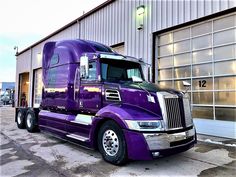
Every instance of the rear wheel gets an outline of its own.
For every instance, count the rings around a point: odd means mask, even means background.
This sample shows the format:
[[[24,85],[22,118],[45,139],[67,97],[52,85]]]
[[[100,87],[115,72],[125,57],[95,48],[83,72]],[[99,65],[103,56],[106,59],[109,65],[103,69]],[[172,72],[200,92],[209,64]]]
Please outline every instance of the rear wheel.
[[[127,154],[125,138],[122,129],[113,121],[108,121],[104,123],[100,129],[98,135],[98,148],[104,159],[106,161],[116,165],[121,165],[126,163],[127,159]]]
[[[16,117],[17,127],[20,129],[24,129],[25,127],[25,122],[24,111],[22,109],[18,109],[17,113],[15,114],[17,114]]]
[[[26,122],[25,120],[26,129],[30,132],[34,132],[38,131],[38,127],[36,118],[35,114],[32,110],[28,110],[26,116]]]

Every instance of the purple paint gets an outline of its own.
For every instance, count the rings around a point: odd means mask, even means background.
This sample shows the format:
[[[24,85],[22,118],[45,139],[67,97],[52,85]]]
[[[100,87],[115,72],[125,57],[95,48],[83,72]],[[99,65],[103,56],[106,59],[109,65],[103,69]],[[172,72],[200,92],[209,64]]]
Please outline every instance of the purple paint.
[[[67,40],[59,42],[50,42],[45,44],[43,52],[43,84],[44,84],[42,101],[38,121],[40,129],[52,132],[63,138],[85,145],[91,148],[97,148],[97,141],[99,129],[104,122],[108,120],[113,120],[120,128],[124,135],[127,150],[128,158],[135,160],[150,160],[156,157],[153,151],[160,153],[164,150],[170,152],[175,150],[182,151],[192,147],[196,140],[194,125],[187,125],[187,120],[192,118],[185,117],[185,109],[182,101],[184,94],[172,89],[164,89],[155,84],[144,81],[140,82],[136,82],[133,77],[128,78],[129,73],[123,74],[121,68],[105,69],[110,61],[114,63],[114,66],[122,65],[128,69],[129,65],[135,67],[131,68],[133,75],[143,77],[140,64],[138,61],[131,63],[127,58],[112,51],[109,47],[95,42],[83,40]],[[87,57],[89,61],[88,69],[91,79],[82,79],[81,74],[80,61],[81,57]],[[161,142],[163,137],[167,137],[167,134],[174,138],[165,145],[158,145],[154,138],[154,150],[151,148],[150,144],[153,137],[157,136],[157,140]],[[157,92],[167,96],[162,100],[157,96]],[[153,125],[162,127],[158,130],[152,131]],[[118,76],[127,80],[118,79],[114,79]],[[109,58],[102,58],[105,56],[112,56]],[[136,75],[133,72],[141,72]],[[172,115],[169,111],[175,111]],[[105,80],[103,75],[107,75]],[[143,125],[145,129],[141,129]],[[136,129],[137,124],[139,129]],[[176,103],[176,96],[178,99]]]

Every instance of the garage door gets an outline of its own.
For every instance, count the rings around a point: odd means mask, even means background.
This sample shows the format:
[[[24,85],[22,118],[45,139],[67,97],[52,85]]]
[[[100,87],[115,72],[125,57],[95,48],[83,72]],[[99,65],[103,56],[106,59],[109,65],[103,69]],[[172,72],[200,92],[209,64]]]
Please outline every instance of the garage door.
[[[157,66],[156,70],[158,74],[156,79],[160,85],[174,88],[179,90],[183,90],[182,81],[187,81],[192,84],[190,92],[193,113],[193,117],[204,120],[208,123],[210,120],[219,121],[225,121],[226,123],[222,122],[218,125],[225,125],[231,122],[231,125],[235,125],[236,117],[236,40],[236,16],[235,13],[205,21],[188,26],[161,34],[156,37],[156,45]],[[214,132],[222,134],[226,132],[226,128],[222,133],[219,129]],[[231,133],[235,136],[235,132],[231,129]]]

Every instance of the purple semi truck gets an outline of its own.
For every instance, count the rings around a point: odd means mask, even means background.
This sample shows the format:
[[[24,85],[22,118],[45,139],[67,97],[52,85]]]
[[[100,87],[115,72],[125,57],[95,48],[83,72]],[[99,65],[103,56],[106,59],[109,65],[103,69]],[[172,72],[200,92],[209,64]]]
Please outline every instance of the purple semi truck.
[[[159,157],[185,151],[193,147],[197,140],[195,129],[191,115],[189,98],[187,93],[161,87],[152,83],[145,81],[142,71],[143,62],[134,58],[121,55],[115,52],[110,48],[100,43],[84,40],[67,40],[58,42],[49,42],[45,44],[43,51],[43,61],[42,65],[43,79],[42,101],[39,108],[22,107],[16,108],[16,115],[15,120],[17,124],[18,128],[25,128],[30,132],[34,132],[39,130],[48,132],[58,137],[92,149],[98,149],[106,161],[116,165],[124,164],[128,159],[133,160],[150,160]]]

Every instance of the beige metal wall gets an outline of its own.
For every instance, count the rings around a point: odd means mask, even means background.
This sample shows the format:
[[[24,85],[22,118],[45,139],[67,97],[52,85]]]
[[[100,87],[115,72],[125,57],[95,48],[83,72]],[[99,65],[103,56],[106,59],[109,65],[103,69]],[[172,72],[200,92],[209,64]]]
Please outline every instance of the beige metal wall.
[[[90,15],[52,37],[20,55],[17,57],[16,80],[16,95],[18,92],[18,74],[26,71],[30,72],[30,103],[32,103],[32,89],[33,69],[41,67],[41,60],[39,57],[42,52],[43,45],[47,41],[67,39],[74,39],[78,38],[83,39],[87,39],[101,42],[107,45],[113,45],[119,43],[124,42],[125,46],[125,54],[139,58],[143,58],[147,63],[151,63],[152,59],[152,33],[156,31],[170,27],[189,21],[208,15],[227,9],[231,8],[236,6],[236,1],[232,0],[210,0],[200,1],[193,0],[189,1],[177,0],[159,1],[149,0],[117,0],[112,3]],[[144,26],[143,30],[137,30],[136,8],[140,5],[145,5]],[[147,71],[145,71],[145,75],[147,75]]]

